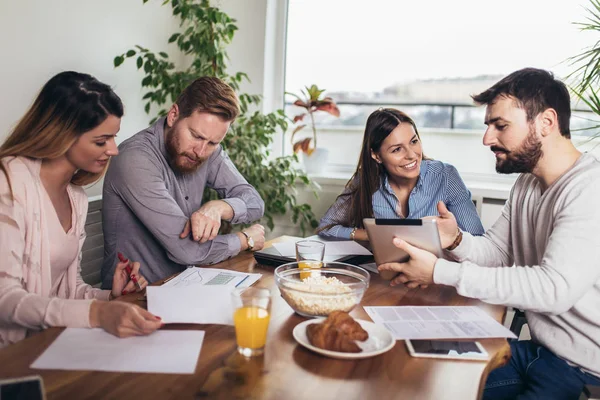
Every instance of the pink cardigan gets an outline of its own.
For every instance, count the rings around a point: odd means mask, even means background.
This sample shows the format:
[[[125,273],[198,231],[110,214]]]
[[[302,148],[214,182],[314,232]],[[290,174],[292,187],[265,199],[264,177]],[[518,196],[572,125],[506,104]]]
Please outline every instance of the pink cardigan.
[[[86,236],[84,229],[88,206],[87,196],[81,187],[73,185],[69,186],[77,215],[75,234],[79,235],[79,255],[59,279],[57,297],[49,297],[52,288],[47,216],[41,203],[43,186],[40,177],[41,161],[20,157],[7,157],[1,160],[9,173],[15,201],[11,197],[5,174],[0,171],[0,348],[23,339],[27,334],[27,329],[38,330],[54,326],[79,327],[90,327],[89,316],[89,308],[93,299],[108,300],[110,292],[92,288],[82,280],[80,263],[81,259],[81,249]]]

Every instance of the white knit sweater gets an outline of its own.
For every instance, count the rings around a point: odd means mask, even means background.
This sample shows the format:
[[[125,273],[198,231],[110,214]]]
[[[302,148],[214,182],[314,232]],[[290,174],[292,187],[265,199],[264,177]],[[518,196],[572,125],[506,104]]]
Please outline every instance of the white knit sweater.
[[[465,232],[461,244],[447,255],[458,262],[439,259],[434,271],[434,283],[455,286],[461,295],[482,300],[489,303],[511,306],[526,310],[526,315],[533,340],[541,344],[563,359],[587,372],[600,377],[600,163],[593,155],[583,154],[576,163],[543,193],[539,181],[531,174],[521,174],[514,186],[500,218],[483,237],[474,237]]]

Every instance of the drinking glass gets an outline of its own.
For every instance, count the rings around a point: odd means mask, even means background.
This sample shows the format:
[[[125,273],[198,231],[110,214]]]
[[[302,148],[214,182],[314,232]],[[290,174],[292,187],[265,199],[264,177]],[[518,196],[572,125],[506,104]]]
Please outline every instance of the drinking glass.
[[[238,352],[244,356],[249,357],[263,354],[267,336],[268,327],[270,319],[271,295],[269,290],[263,288],[247,287],[249,288],[237,289],[232,292],[232,301],[234,312],[234,322]]]
[[[311,269],[322,268],[325,250],[325,243],[313,240],[302,240],[295,243],[296,253],[296,259],[298,263],[298,266],[301,270],[306,269]],[[320,275],[317,271],[300,272],[300,279],[304,279],[310,276]]]

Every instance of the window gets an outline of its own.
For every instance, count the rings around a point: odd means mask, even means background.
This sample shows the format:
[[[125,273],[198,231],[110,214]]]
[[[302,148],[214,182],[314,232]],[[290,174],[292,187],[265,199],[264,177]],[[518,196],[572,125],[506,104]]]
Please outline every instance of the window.
[[[470,95],[484,90],[507,74],[524,67],[533,66],[553,71],[557,77],[565,78],[574,68],[566,61],[597,41],[593,33],[580,31],[573,22],[585,21],[588,0],[561,0],[550,3],[546,0],[506,0],[502,3],[478,0],[430,0],[425,2],[388,0],[371,0],[365,3],[350,3],[346,0],[289,0],[286,55],[286,91],[296,93],[305,86],[317,84],[340,104],[341,115],[339,120],[323,113],[317,116],[319,145],[330,149],[328,169],[348,172],[355,168],[367,116],[380,105],[399,108],[414,118],[420,130],[426,154],[456,166],[463,175],[495,175],[493,155],[482,144],[484,108],[472,106]],[[576,111],[572,119],[572,130],[589,124],[590,113]],[[291,117],[298,112],[289,103],[285,109]],[[288,153],[292,150],[288,135],[285,146]],[[583,105],[574,103],[574,109],[584,109]]]

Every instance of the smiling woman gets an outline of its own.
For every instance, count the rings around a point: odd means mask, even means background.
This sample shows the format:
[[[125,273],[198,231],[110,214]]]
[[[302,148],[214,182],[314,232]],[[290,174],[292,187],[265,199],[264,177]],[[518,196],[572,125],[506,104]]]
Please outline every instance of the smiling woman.
[[[455,216],[461,229],[480,236],[484,231],[469,192],[453,166],[437,161],[428,159],[424,156],[421,142],[416,125],[410,117],[401,111],[389,108],[381,108],[370,115],[367,121],[361,152],[356,171],[347,184],[343,192],[321,220],[318,230],[320,235],[361,240],[369,240],[363,225],[363,218],[419,218],[438,214],[437,204],[442,200]]]

